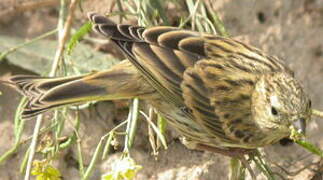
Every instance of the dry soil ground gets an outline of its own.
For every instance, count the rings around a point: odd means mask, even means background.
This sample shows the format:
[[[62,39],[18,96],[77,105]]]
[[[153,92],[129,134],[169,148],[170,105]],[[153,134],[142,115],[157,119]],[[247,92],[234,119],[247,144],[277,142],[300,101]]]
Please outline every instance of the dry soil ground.
[[[216,0],[213,8],[218,12],[230,34],[242,40],[280,57],[296,72],[296,77],[300,80],[312,99],[313,107],[323,110],[323,0],[277,0],[273,1],[263,0]],[[152,179],[165,180],[174,179],[178,180],[195,179],[207,180],[226,179],[228,175],[228,158],[216,154],[187,150],[176,138],[176,134],[170,130],[168,151],[161,150],[156,160],[151,151],[146,133],[146,126],[143,122],[131,156],[144,168],[139,173],[136,179]],[[33,37],[49,30],[56,26],[57,11],[53,6],[23,13],[17,13],[4,17],[0,17],[0,35],[28,38]],[[100,118],[95,116],[93,110],[85,110],[83,114],[81,129],[82,144],[86,158],[84,163],[89,163],[90,156],[101,136],[122,119],[125,113],[115,111],[115,104],[108,102],[99,104],[96,108],[101,114]],[[14,142],[13,131],[13,118],[20,96],[11,89],[0,84],[0,90],[3,94],[0,98],[0,155],[9,149]],[[278,144],[265,148],[266,156],[270,162],[279,164],[292,172],[311,162],[317,162],[319,158],[311,156],[307,158],[308,153],[296,145],[292,145],[285,147]],[[65,179],[79,179],[75,158],[76,156],[75,149],[63,152],[56,164],[61,171]],[[22,159],[24,150],[20,150],[4,164],[0,165],[0,180],[16,180],[23,178],[18,172],[20,163]],[[109,0],[93,0],[84,2],[84,12],[78,12],[78,21],[85,21],[87,11],[95,11],[103,13],[109,9]],[[323,120],[313,119],[308,129],[308,139],[323,148]],[[321,173],[307,169],[294,176],[288,176],[277,168],[273,168],[287,178],[294,179],[321,179]],[[106,172],[110,165],[121,153],[116,152],[112,154],[110,159],[99,164],[92,179],[99,179],[100,173]],[[27,73],[22,70],[4,62],[0,63],[0,76],[8,72],[19,73]],[[13,1],[7,0],[0,0],[0,12],[14,5]],[[27,121],[27,130],[24,134],[24,138],[28,137],[32,131],[34,121]],[[312,169],[322,169],[322,167],[312,166]],[[108,113],[105,109],[111,109]]]

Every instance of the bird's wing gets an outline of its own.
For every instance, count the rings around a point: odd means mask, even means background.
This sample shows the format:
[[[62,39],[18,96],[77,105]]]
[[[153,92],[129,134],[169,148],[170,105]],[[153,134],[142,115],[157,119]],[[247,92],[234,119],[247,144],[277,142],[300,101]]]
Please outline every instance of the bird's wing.
[[[200,33],[189,31],[184,31],[177,28],[162,26],[144,29],[146,28],[133,26],[112,24],[103,16],[95,14],[90,14],[90,19],[94,24],[94,29],[109,38],[116,43],[132,63],[146,78],[151,85],[166,99],[178,106],[185,106],[180,85],[183,80],[183,73],[188,67],[192,67],[198,60],[202,58],[204,54],[203,43]]]

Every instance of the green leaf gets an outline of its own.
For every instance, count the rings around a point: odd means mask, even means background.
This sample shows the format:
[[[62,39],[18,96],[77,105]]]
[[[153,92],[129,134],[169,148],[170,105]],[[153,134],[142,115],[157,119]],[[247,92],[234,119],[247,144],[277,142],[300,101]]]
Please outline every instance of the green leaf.
[[[291,128],[291,133],[290,138],[296,143],[302,147],[310,152],[311,152],[321,157],[323,157],[323,151],[321,149],[314,145],[309,142],[305,141],[304,138],[305,140],[305,135],[300,133],[296,130],[293,128]]]
[[[311,152],[321,157],[323,157],[323,151],[321,149],[314,145],[306,141],[302,140],[296,140],[295,142],[310,152]]]
[[[69,42],[67,46],[67,54],[69,54],[70,55],[78,42],[87,34],[91,31],[92,25],[92,23],[90,22],[85,23],[76,33],[74,33]]]

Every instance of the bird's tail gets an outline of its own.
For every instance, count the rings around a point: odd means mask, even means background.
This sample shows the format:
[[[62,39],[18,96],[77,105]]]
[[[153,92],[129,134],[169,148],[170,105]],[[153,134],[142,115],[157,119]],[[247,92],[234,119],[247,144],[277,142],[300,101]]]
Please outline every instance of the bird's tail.
[[[106,71],[93,73],[87,75],[72,77],[51,78],[26,75],[19,75],[10,77],[7,82],[15,87],[22,94],[28,98],[28,102],[22,114],[22,118],[28,118],[36,115],[55,107],[89,101],[100,100],[125,99],[139,96],[144,96],[152,92],[150,86],[146,86],[146,83],[128,61],[117,65],[111,69]]]

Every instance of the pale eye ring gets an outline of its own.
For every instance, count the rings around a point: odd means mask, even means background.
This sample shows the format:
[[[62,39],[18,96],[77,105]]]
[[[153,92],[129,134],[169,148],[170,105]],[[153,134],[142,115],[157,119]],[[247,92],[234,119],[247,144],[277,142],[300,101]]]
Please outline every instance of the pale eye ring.
[[[279,115],[278,114],[278,112],[275,107],[272,106],[271,109],[271,113],[275,116]]]

